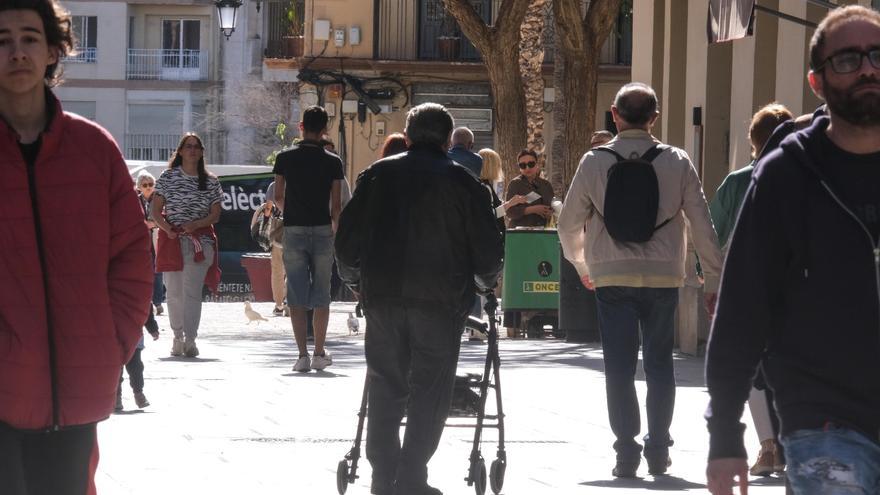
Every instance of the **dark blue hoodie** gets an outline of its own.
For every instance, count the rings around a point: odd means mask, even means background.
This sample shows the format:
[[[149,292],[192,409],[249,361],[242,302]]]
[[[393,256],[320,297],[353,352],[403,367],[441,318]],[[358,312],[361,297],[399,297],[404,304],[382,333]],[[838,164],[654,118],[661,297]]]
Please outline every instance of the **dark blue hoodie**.
[[[781,419],[781,432],[784,436],[796,430],[821,428],[829,423],[856,430],[880,444],[880,247],[861,221],[846,206],[807,151],[829,124],[828,117],[817,117],[809,128],[786,137],[779,148],[762,157],[756,168],[733,235],[722,278],[719,302],[708,348],[706,376],[711,401],[706,415],[711,436],[709,458],[746,457],[740,420],[757,366],[762,363],[767,381],[776,396],[775,405]]]

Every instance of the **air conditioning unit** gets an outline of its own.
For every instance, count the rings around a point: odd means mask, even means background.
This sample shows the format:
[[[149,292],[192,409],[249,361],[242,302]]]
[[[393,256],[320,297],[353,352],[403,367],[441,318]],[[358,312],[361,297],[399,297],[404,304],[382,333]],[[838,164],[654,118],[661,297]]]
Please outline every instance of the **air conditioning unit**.
[[[492,109],[486,108],[446,108],[454,119],[456,127],[466,127],[472,131],[477,132],[492,132],[493,128],[493,118]]]

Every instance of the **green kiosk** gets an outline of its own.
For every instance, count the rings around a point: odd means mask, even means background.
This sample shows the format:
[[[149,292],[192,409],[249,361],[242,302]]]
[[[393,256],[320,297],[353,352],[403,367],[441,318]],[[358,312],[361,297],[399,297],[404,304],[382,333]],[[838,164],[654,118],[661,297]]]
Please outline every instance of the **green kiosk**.
[[[505,325],[515,328],[518,335],[526,335],[531,338],[543,338],[548,330],[556,337],[565,337],[559,333],[558,319],[560,270],[559,239],[556,229],[534,228],[519,228],[506,230],[504,272],[502,298],[502,307],[505,312]]]

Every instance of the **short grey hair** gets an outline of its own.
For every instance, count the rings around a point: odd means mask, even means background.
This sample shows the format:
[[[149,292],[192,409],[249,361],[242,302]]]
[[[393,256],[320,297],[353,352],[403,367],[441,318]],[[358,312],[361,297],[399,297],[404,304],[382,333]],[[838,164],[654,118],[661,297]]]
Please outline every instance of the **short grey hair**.
[[[638,82],[633,82],[625,85],[617,92],[613,103],[617,110],[619,116],[628,123],[635,126],[643,126],[649,123],[659,109],[659,103],[655,92],[651,87],[646,84]]]
[[[151,173],[146,170],[141,170],[138,174],[135,183],[139,187],[143,179],[149,179],[155,182],[155,178]]]
[[[410,143],[415,145],[422,144],[433,145],[442,147],[448,145],[454,122],[453,118],[444,106],[434,103],[425,103],[412,108],[407,114],[405,132]]]
[[[453,130],[452,135],[452,145],[471,145],[474,141],[474,135],[472,131],[466,127],[458,127]]]

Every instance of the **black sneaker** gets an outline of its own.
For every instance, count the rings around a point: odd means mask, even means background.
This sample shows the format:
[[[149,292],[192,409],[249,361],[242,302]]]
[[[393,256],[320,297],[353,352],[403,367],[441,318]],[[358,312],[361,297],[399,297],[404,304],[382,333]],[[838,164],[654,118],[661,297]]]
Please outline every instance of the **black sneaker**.
[[[275,307],[273,311],[273,316],[277,317],[281,317],[285,316],[283,307],[281,308]]]
[[[121,412],[125,409],[124,408],[121,395],[117,395],[116,399],[116,403],[114,408],[114,412]]]
[[[613,468],[612,473],[613,476],[619,478],[636,478],[636,474],[639,464],[617,462],[616,466]]]
[[[646,458],[648,465],[648,473],[651,475],[662,475],[666,474],[667,470],[671,465],[671,458],[667,455],[666,457],[654,458]]]

